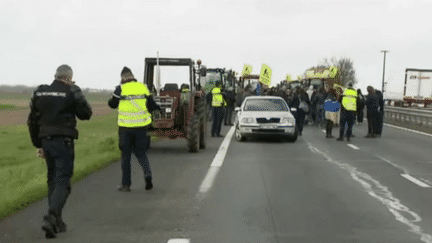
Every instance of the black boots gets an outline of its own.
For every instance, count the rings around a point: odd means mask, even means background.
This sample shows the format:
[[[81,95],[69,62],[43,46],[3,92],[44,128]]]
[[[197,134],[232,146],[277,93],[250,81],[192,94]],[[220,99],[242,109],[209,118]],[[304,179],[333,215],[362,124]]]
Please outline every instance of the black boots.
[[[146,182],[145,190],[151,190],[153,187],[152,181],[152,177],[150,175],[149,177],[145,177],[145,184]]]

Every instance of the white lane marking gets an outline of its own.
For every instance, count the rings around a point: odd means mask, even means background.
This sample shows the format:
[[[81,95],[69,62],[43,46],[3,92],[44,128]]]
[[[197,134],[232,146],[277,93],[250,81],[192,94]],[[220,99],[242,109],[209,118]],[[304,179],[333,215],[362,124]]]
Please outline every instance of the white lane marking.
[[[428,188],[432,187],[431,186],[410,175],[408,170],[380,156],[376,155],[378,158],[401,170],[404,172],[401,176],[422,187]]]
[[[219,171],[220,167],[211,166],[208,171],[206,175],[199,188],[199,193],[206,193],[211,187]]]
[[[391,161],[384,158],[380,156],[376,155],[376,157],[378,157],[380,159],[401,170],[405,173],[403,174],[409,174],[408,170],[407,170],[404,168],[392,162]]]
[[[356,146],[352,144],[347,144],[348,146],[356,150],[358,150],[360,149]]]
[[[222,166],[225,157],[228,150],[229,145],[234,132],[234,127],[231,127],[231,128],[221,144],[217,153],[213,160],[209,169],[199,188],[199,193],[198,191],[197,197],[201,198],[202,195],[209,191],[209,190],[212,186],[221,166]]]
[[[174,238],[167,241],[169,242],[166,243],[189,243],[191,242],[190,239],[185,239],[175,238],[174,240]]]
[[[395,219],[401,222],[409,227],[411,232],[419,235],[421,240],[426,243],[432,243],[432,236],[424,232],[422,228],[418,225],[414,224],[416,222],[421,222],[421,217],[406,206],[401,203],[399,199],[395,198],[389,190],[378,181],[374,179],[370,176],[368,174],[357,171],[357,168],[345,163],[339,162],[333,159],[325,153],[312,146],[312,143],[307,142],[310,150],[315,153],[320,154],[326,158],[328,162],[332,163],[349,172],[352,178],[361,184],[365,190],[368,194],[376,199],[386,206],[389,211],[395,216]],[[411,219],[403,216],[407,214],[411,215]]]
[[[430,188],[431,186],[421,181],[416,178],[411,176],[408,174],[401,174],[401,176],[418,185],[418,186],[426,188]]]
[[[385,125],[395,128],[402,130],[416,133],[432,137],[432,134],[422,132],[410,129],[397,126],[389,124],[384,123],[384,125]]]

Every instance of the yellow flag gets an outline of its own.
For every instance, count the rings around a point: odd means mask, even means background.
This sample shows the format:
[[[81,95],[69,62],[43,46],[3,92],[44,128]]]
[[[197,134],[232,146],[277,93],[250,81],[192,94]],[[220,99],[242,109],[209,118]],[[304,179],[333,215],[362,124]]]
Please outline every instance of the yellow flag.
[[[245,64],[244,65],[242,72],[242,76],[246,76],[251,74],[252,72],[252,66]]]
[[[292,75],[286,75],[286,81],[288,82],[292,81],[291,76]]]
[[[326,69],[326,71],[325,69],[323,73],[322,74],[323,79],[324,78],[328,78],[330,71]]]
[[[336,75],[338,71],[337,67],[333,66],[332,65],[329,69],[329,76],[332,78],[334,78]]]
[[[271,85],[271,78],[272,72],[271,68],[267,65],[266,64],[262,64],[262,66],[259,79],[260,82],[269,86]]]

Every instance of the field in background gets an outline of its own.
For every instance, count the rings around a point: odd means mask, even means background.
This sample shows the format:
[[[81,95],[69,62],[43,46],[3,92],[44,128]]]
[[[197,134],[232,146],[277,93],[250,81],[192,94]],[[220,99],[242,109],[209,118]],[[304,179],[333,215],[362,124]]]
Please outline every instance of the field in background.
[[[36,149],[32,146],[28,130],[26,124],[0,126],[0,146],[2,150],[0,157],[0,199],[0,219],[17,212],[32,203],[47,196],[46,169],[45,160],[36,157]],[[113,162],[118,160],[120,156],[120,152],[118,148],[118,138],[117,115],[115,112],[106,115],[93,117],[90,121],[78,121],[78,129],[80,133],[79,139],[75,142],[75,148],[76,154],[73,181],[75,182]]]

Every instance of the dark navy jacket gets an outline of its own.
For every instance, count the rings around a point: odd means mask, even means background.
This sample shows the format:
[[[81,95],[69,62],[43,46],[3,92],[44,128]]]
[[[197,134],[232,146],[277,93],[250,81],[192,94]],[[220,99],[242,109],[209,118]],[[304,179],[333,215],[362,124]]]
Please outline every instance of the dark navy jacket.
[[[92,110],[81,90],[77,85],[68,85],[60,81],[54,80],[51,85],[41,85],[37,87],[33,93],[30,104],[31,111],[30,112],[27,123],[29,128],[30,135],[33,145],[38,148],[42,148],[41,138],[56,136],[64,136],[78,139],[78,132],[76,128],[76,116],[81,120],[89,120],[92,115]]]

